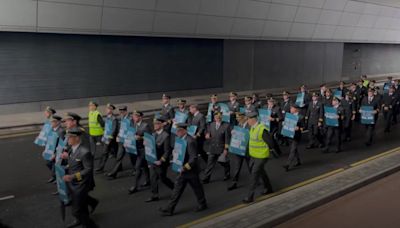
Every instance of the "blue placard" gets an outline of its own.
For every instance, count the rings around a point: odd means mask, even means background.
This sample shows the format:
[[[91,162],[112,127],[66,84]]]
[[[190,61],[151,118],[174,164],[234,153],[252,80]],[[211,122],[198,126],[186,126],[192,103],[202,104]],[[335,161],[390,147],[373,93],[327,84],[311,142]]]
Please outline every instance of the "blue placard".
[[[191,125],[187,128],[187,132],[190,136],[195,137],[196,133],[198,127],[195,125]]]
[[[242,107],[240,107],[239,110],[240,113],[246,114],[246,108]]]
[[[324,109],[325,115],[324,113],[325,118],[325,122],[327,126],[338,127],[339,125],[337,110],[337,109],[333,107],[325,106]]]
[[[281,135],[291,138],[294,138],[295,133],[295,129],[297,125],[299,119],[298,115],[294,115],[290,113],[285,113],[285,118],[282,127]]]
[[[63,167],[61,165],[57,164],[55,164],[55,171],[57,184],[58,194],[60,199],[64,204],[68,204],[69,203],[68,190],[67,186],[64,180],[63,179],[64,174],[65,176],[65,171]]]
[[[342,91],[338,89],[337,88],[334,92],[334,97],[339,98],[337,99],[342,99]]]
[[[41,146],[46,146],[47,136],[52,129],[50,121],[47,120],[44,124],[39,134],[35,139],[34,144]]]
[[[361,124],[369,125],[374,124],[375,124],[375,117],[373,112],[374,110],[372,106],[361,106]]]
[[[213,108],[213,104],[211,103],[209,103],[208,108],[206,120],[208,122],[212,122],[212,118],[211,115]]]
[[[220,108],[221,113],[222,111],[222,121],[227,122],[225,123],[230,123],[230,111],[229,106],[225,103],[219,103],[218,105]]]
[[[129,126],[127,130],[126,137],[124,140],[124,144],[123,144],[125,148],[127,153],[136,154],[137,154],[136,139],[136,128]]]
[[[161,113],[159,112],[155,112],[154,116],[155,114],[154,119],[160,118],[161,117]]]
[[[47,138],[44,152],[42,154],[43,158],[48,161],[51,161],[52,157],[54,156],[56,151],[57,141],[59,137],[57,133],[53,131],[51,131],[47,134]]]
[[[153,164],[157,161],[156,148],[155,137],[151,134],[145,132],[144,135],[145,156],[145,159],[150,163],[148,164]]]
[[[391,87],[391,83],[386,82],[386,84],[385,82],[383,88],[384,94],[388,94],[389,92],[389,88]]]
[[[56,150],[56,156],[55,160],[57,164],[60,163],[61,159],[61,155],[63,152],[67,144],[67,138],[63,139],[65,140],[59,140],[58,143]]]
[[[295,104],[299,106],[299,107],[303,107],[305,106],[304,101],[305,94],[304,92],[300,92],[299,94],[298,92],[296,99]]]
[[[119,128],[118,138],[118,142],[124,143],[125,138],[126,140],[128,129],[130,126],[130,122],[131,122],[129,118],[123,118],[122,120],[121,118],[120,130]]]
[[[173,153],[172,170],[179,173],[182,169],[185,157],[187,144],[187,141],[181,138],[176,137],[175,142]]]
[[[180,111],[176,111],[175,114],[174,120],[174,124],[172,125],[171,132],[174,134],[176,134],[176,129],[177,131],[176,124],[180,123],[184,123],[186,122],[188,118],[188,114]]]
[[[101,141],[106,144],[109,144],[111,139],[112,139],[112,132],[113,134],[112,130],[113,126],[112,124],[113,122],[111,118],[107,118],[105,121],[104,133],[102,138]]]
[[[234,128],[232,131],[232,135],[229,147],[229,152],[242,156],[245,156],[246,154],[247,148],[249,141],[249,131],[248,129],[237,126],[234,126]]]
[[[258,110],[260,121],[261,123],[265,125],[269,132],[270,128],[270,119],[269,119],[271,115],[271,110],[269,109],[260,109]]]

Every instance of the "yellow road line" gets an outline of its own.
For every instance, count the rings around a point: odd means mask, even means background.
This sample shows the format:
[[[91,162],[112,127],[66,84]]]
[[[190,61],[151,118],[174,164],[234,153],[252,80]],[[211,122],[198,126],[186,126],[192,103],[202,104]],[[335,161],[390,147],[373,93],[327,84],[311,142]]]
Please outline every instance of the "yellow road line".
[[[356,162],[350,165],[351,167],[355,167],[366,163],[368,162],[376,159],[390,154],[396,152],[400,150],[400,147],[399,147],[392,149],[388,151],[381,153],[377,155],[375,155],[366,159]]]
[[[289,187],[280,190],[274,193],[263,196],[257,198],[254,203],[259,202],[264,200],[284,193],[295,189],[309,184],[325,178],[336,174],[345,170],[344,168],[340,168],[340,169],[335,170],[321,175],[304,181]],[[214,213],[194,221],[178,226],[178,228],[186,228],[215,218],[231,212],[248,206],[252,204],[240,204],[230,208]]]

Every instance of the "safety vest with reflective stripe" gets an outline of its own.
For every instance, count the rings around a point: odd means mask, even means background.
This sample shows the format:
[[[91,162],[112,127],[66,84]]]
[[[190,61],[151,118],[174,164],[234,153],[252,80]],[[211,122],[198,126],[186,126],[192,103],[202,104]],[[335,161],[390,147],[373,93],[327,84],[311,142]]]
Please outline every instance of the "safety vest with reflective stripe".
[[[264,141],[262,137],[264,130],[267,130],[265,126],[262,124],[258,123],[258,125],[250,129],[249,151],[250,156],[256,158],[268,158],[270,154],[269,152],[269,148],[268,144]]]
[[[102,136],[103,134],[103,129],[98,121],[98,115],[100,115],[99,111],[95,110],[97,111],[90,111],[88,115],[89,127],[89,134],[92,136]]]

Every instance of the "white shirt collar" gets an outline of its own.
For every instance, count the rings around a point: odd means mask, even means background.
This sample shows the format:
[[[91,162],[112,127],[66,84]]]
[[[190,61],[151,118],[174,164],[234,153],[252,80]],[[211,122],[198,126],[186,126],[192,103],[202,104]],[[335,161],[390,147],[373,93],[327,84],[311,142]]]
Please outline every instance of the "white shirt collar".
[[[156,132],[159,136],[163,131],[162,127],[160,130],[156,131]]]
[[[80,144],[76,144],[78,145],[72,146],[72,153],[74,154],[79,146],[80,146]]]

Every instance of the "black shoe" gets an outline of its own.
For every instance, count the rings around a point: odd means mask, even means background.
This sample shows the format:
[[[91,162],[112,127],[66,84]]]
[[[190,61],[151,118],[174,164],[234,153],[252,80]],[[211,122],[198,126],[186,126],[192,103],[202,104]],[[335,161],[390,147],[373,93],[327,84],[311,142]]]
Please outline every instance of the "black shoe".
[[[289,170],[289,165],[284,165],[283,167],[287,173]]]
[[[329,153],[329,148],[327,147],[323,147],[325,148],[322,148],[321,152],[322,150],[322,153]]]
[[[193,211],[197,212],[200,212],[205,210],[209,207],[205,204],[203,205],[201,205],[197,206],[195,210]]]
[[[116,179],[117,175],[117,174],[108,173],[107,175],[106,175],[109,180],[112,180]]]
[[[90,207],[90,212],[89,210],[90,214],[93,214],[97,207],[99,203],[100,202],[96,199],[95,198],[95,203],[93,205],[89,205]]]
[[[159,201],[159,197],[157,196],[153,196],[145,200],[145,202],[150,202]]]
[[[324,144],[321,144],[317,147],[322,148],[326,147],[325,146]]]
[[[74,221],[66,226],[68,227],[66,228],[71,228],[80,226],[81,224],[81,222],[77,220]]]
[[[307,149],[311,149],[315,147],[313,145],[309,145],[305,148]]]
[[[55,196],[59,194],[59,192],[57,191],[50,193]]]
[[[298,167],[302,165],[302,163],[301,162],[297,162],[294,166],[294,167]]]
[[[203,184],[207,184],[211,182],[210,181],[209,179],[203,179],[202,182]]]
[[[229,191],[233,190],[237,188],[237,183],[235,182],[231,184],[227,189]]]
[[[55,177],[51,177],[47,182],[48,183],[53,183],[57,180],[56,179]]]
[[[367,146],[371,146],[371,142],[366,142],[365,145]]]
[[[335,153],[339,153],[343,151],[342,150],[341,148],[337,149],[336,149]]]
[[[128,194],[133,194],[137,192],[138,192],[138,190],[136,186],[131,187],[128,191],[130,193]]]
[[[272,190],[268,189],[264,189],[261,194],[264,195],[265,195],[273,193],[273,190],[271,189]]]
[[[133,170],[131,174],[131,176],[135,176],[136,174],[136,170]]]
[[[159,207],[159,211],[160,211],[162,216],[173,216],[173,214],[174,214],[172,209],[160,208]]]
[[[252,198],[247,197],[243,199],[242,202],[248,204],[254,202],[254,199]]]
[[[146,182],[140,185],[140,187],[144,187],[142,188],[146,187],[149,187],[150,186],[150,182],[146,181]]]
[[[226,181],[230,179],[230,175],[226,175],[226,177],[225,175],[223,181]]]

